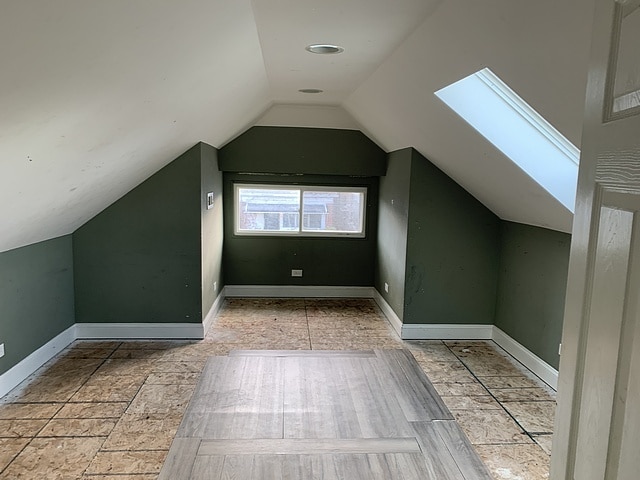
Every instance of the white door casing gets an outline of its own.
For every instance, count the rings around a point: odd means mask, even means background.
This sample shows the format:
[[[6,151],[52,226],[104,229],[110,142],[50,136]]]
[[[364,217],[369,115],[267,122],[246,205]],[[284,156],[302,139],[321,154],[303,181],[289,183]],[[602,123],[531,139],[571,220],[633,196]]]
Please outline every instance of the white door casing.
[[[640,477],[640,337],[640,189],[640,109],[633,101],[640,93],[640,11],[638,0],[596,0],[577,199],[572,241],[559,378],[558,405],[551,463],[551,479],[556,480],[590,480],[635,479]]]

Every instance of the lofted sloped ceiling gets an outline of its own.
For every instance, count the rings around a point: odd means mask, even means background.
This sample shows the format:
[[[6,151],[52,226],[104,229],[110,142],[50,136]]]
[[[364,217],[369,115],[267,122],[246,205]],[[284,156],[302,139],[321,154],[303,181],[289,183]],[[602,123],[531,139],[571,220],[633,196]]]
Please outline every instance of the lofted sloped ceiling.
[[[386,150],[414,146],[502,218],[569,232],[572,215],[433,96],[436,90],[487,65],[573,142],[579,145],[593,0],[542,0],[538,2],[451,0],[329,0],[320,3],[295,0],[68,0],[23,0],[0,5],[0,252],[71,232],[199,140],[220,147],[254,124],[360,128]],[[337,43],[346,49],[341,55],[319,56],[303,50],[310,43]],[[300,94],[303,88],[323,89],[321,94]]]

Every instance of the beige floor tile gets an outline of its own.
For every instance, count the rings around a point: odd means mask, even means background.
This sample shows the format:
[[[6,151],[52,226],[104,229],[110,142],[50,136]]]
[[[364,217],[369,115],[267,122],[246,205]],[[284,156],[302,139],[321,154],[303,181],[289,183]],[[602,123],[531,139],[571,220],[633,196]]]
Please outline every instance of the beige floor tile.
[[[47,424],[48,420],[46,419],[25,419],[21,420],[0,420],[0,438],[12,438],[33,437]]]
[[[192,360],[191,359],[187,361],[160,361],[154,362],[152,373],[201,373],[206,362],[204,359]]]
[[[66,480],[79,478],[95,456],[104,440],[104,437],[89,437],[87,438],[37,438],[32,440],[13,461],[3,473],[3,478],[14,480],[33,480],[37,479],[56,480]]]
[[[491,396],[483,395],[485,396],[445,396],[441,397],[447,407],[451,410],[478,410],[495,409],[500,410],[502,408],[498,402]]]
[[[452,348],[460,347],[463,348],[469,348],[473,347],[477,348],[482,347],[487,347],[495,350],[496,344],[491,340],[444,340],[443,343],[448,346]]]
[[[96,419],[109,418],[120,418],[128,406],[129,402],[84,402],[80,403],[68,403],[56,414],[54,418],[92,418]]]
[[[470,382],[462,383],[452,383],[449,382],[445,383],[432,383],[439,395],[444,396],[485,396],[490,394],[479,382],[472,383]]]
[[[95,373],[94,376],[101,375],[107,376],[112,375],[148,375],[153,369],[153,361],[148,359],[131,359],[113,358],[105,361]]]
[[[43,375],[16,388],[5,398],[10,401],[24,403],[58,403],[68,401],[90,376],[90,373],[76,377],[71,374],[61,376],[57,376]]]
[[[158,451],[99,451],[85,472],[86,475],[105,474],[157,474],[161,470],[163,463],[168,451],[164,450]]]
[[[127,474],[123,475],[119,474],[120,475],[87,475],[83,476],[80,480],[156,480],[159,476],[156,474]]]
[[[478,374],[478,378],[487,388],[492,390],[496,389],[525,388],[534,388],[544,386],[544,383],[540,380],[531,378],[524,376],[509,376],[505,377],[497,376],[484,377]]]
[[[118,349],[110,356],[109,360],[127,360],[131,361],[134,360],[147,361],[151,364],[156,361],[163,360],[166,355],[168,355],[169,350],[163,349]]]
[[[553,434],[543,434],[541,435],[533,435],[534,440],[543,450],[543,451],[549,455],[551,455]]]
[[[532,443],[532,441],[504,410],[455,410],[451,412],[471,442],[476,445],[485,444],[526,443]]]
[[[70,346],[77,348],[83,348],[94,349],[98,348],[115,349],[119,347],[122,343],[122,341],[118,341],[86,340],[77,340]]]
[[[459,359],[453,354],[449,348],[441,343],[437,344],[421,344],[414,342],[409,343],[405,342],[405,346],[409,349],[417,361],[438,362],[459,362]]]
[[[130,405],[126,412],[131,413],[179,414],[183,413],[187,406],[195,388],[195,385],[149,385],[145,384],[140,390]]]
[[[53,419],[38,433],[38,437],[104,437],[108,436],[116,425],[116,419],[97,419],[75,418],[73,419]]]
[[[505,402],[503,406],[527,432],[534,433],[549,433],[553,432],[556,402],[543,402]]]
[[[182,419],[182,415],[170,414],[124,414],[102,447],[103,450],[168,450],[171,444]]]
[[[68,358],[56,357],[52,362],[44,367],[41,373],[46,376],[53,377],[66,377],[70,378],[87,377],[90,375],[103,363],[104,359],[96,359]]]
[[[70,359],[106,359],[115,351],[115,347],[111,348],[106,348],[100,347],[92,348],[72,346],[61,352],[61,358]]]
[[[473,374],[477,376],[481,376],[485,377],[490,376],[522,376],[523,367],[517,365],[505,358],[498,356],[487,356],[472,356],[460,358],[462,361]]]
[[[88,381],[72,398],[71,401],[76,402],[112,402],[131,401],[135,396],[146,378],[145,376],[118,375],[106,376],[96,376]]]
[[[144,384],[176,385],[180,384],[183,385],[191,385],[196,384],[200,375],[199,373],[187,372],[168,372],[164,373],[153,373],[148,376]]]
[[[425,372],[432,383],[442,383],[446,382],[453,383],[473,383],[478,381],[475,378],[461,362],[438,362],[419,360],[417,362],[424,372]]]
[[[534,444],[528,445],[480,445],[476,446],[476,450],[493,475],[496,480],[540,480],[549,478],[549,456],[545,454],[539,446]]]
[[[0,472],[10,464],[10,463],[30,441],[30,439],[24,438],[0,438]]]
[[[63,403],[11,403],[0,405],[0,419],[50,419],[63,407]]]
[[[547,389],[539,387],[532,388],[497,389],[488,389],[495,397],[498,401],[503,402],[526,401],[555,401],[555,393],[549,388]]]

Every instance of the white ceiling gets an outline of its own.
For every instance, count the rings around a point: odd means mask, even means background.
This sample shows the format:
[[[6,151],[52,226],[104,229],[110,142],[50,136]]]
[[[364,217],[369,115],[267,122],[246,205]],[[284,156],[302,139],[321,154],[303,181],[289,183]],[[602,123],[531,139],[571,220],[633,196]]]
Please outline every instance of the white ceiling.
[[[0,16],[0,252],[71,232],[200,140],[220,147],[255,123],[361,129],[386,150],[414,146],[502,218],[569,231],[572,215],[438,101],[432,92],[484,66],[488,66],[573,142],[579,144],[593,0],[541,0],[534,2],[455,0],[328,0],[322,3],[299,0],[25,0],[2,3]],[[303,50],[307,44],[328,42],[345,47],[343,55],[315,56]],[[325,93],[314,95],[298,93],[299,88],[321,88]]]

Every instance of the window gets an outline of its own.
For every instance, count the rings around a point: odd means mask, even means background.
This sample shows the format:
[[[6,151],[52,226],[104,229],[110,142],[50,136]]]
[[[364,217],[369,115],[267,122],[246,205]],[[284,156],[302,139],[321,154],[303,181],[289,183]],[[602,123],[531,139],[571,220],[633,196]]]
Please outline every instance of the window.
[[[532,178],[572,212],[574,209],[580,151],[490,70],[486,68],[435,92],[437,96]]]
[[[235,218],[235,235],[280,235],[321,236],[325,237],[338,236],[364,237],[366,194],[366,187],[333,187],[236,184],[234,188]]]

